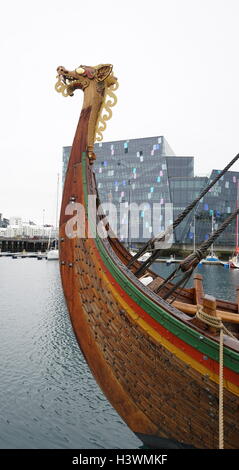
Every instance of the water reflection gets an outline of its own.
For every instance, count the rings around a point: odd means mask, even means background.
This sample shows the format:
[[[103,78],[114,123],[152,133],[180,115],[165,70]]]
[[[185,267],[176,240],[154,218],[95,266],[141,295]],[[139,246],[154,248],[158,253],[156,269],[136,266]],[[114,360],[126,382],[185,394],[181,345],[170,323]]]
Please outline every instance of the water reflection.
[[[0,263],[0,334],[1,380],[0,399],[1,403],[0,422],[0,448],[137,448],[141,443],[121,420],[114,410],[104,397],[94,380],[79,349],[72,331],[62,292],[57,263],[27,259],[14,260],[10,258],[1,258]]]
[[[239,269],[231,269],[218,265],[202,265],[194,271],[202,274],[203,278],[203,282],[204,288],[205,293],[212,295],[218,298],[233,301],[235,301],[236,297],[236,290],[239,285]],[[176,264],[172,264],[168,266],[164,263],[154,263],[153,268],[154,271],[159,274],[166,277],[174,270],[177,265]],[[186,287],[192,287],[193,282],[191,278]]]
[[[0,400],[1,404],[0,419],[0,448],[137,448],[142,444],[122,421],[103,395],[94,380],[79,349],[72,331],[62,292],[57,262],[38,261],[34,259],[22,259],[0,258],[0,371],[1,377]],[[239,270],[228,270],[218,266],[203,266],[197,270],[203,275],[205,291],[218,297],[234,301],[236,294],[236,289],[239,284]],[[167,275],[174,267],[155,263],[154,268],[159,274]]]

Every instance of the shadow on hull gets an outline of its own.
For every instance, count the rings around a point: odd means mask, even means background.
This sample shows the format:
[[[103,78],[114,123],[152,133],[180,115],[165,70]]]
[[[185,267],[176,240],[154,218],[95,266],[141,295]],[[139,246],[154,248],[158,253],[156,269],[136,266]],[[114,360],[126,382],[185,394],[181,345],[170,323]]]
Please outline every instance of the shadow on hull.
[[[156,449],[196,449],[193,446],[181,443],[177,441],[164,438],[161,438],[157,436],[150,435],[138,433],[134,434],[142,441],[145,448]]]

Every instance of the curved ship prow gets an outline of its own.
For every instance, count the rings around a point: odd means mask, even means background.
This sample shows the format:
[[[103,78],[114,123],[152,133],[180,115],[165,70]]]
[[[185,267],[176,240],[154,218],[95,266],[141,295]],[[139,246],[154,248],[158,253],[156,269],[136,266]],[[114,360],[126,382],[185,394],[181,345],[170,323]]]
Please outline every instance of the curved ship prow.
[[[239,362],[239,322],[238,307],[236,303],[208,298],[204,294],[202,280],[199,275],[195,276],[193,289],[178,288],[171,296],[172,282],[163,284],[164,280],[149,269],[138,278],[135,274],[148,256],[142,261],[135,260],[129,269],[128,264],[132,256],[113,234],[97,210],[100,203],[97,191],[94,170],[94,142],[97,137],[101,139],[105,121],[110,118],[108,96],[111,97],[111,106],[115,104],[114,92],[117,87],[117,79],[113,76],[113,65],[106,64],[95,67],[81,66],[71,72],[62,67],[58,67],[58,78],[56,89],[65,96],[71,96],[77,88],[84,91],[84,101],[72,148],[66,176],[61,210],[59,243],[61,276],[65,297],[76,338],[94,376],[105,395],[130,428],[146,445],[160,447],[159,442],[177,447],[218,448],[219,390],[219,332],[196,316],[197,312],[205,308],[227,325],[228,331],[224,336],[224,440],[226,448],[239,448],[239,380],[238,376]],[[96,202],[95,212],[91,210],[91,200]],[[106,119],[103,109],[109,110]],[[156,292],[162,284],[160,295]]]

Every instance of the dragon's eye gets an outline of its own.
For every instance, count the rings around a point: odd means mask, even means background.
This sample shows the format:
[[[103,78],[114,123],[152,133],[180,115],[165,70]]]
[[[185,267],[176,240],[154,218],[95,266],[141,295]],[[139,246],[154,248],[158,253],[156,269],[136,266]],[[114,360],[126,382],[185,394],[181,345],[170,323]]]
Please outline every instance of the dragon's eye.
[[[80,75],[84,73],[86,71],[81,67],[80,67],[76,69],[76,72]]]

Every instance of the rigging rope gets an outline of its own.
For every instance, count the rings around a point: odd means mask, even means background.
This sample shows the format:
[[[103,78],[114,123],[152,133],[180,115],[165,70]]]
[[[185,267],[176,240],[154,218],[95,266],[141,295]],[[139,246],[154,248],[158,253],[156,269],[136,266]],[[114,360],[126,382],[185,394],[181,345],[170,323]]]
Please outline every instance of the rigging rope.
[[[175,288],[172,293],[174,292],[175,292],[175,295],[174,293],[174,297],[172,297],[168,303],[172,304],[178,297],[181,293],[182,291],[185,287],[191,276],[193,272],[193,270],[191,270],[187,277],[186,276],[184,283],[183,281],[183,285],[181,282],[179,288],[176,292],[175,291]],[[166,295],[165,297],[163,297],[165,300]],[[168,295],[167,298],[169,297]]]
[[[152,249],[155,243],[158,242],[164,241],[170,236],[172,232],[192,210],[200,200],[216,183],[228,170],[239,158],[239,154],[237,154],[231,161],[214,179],[200,194],[197,198],[184,209],[170,226],[162,233],[150,239],[131,259],[126,267],[130,268],[137,259],[144,253],[149,249]],[[152,255],[141,265],[135,273],[136,276],[142,275],[145,271],[154,261],[158,256],[160,249],[156,249]]]
[[[239,209],[236,209],[221,225],[215,232],[213,232],[209,239],[202,243],[200,247],[187,257],[184,260],[180,265],[182,271],[186,271],[192,266],[195,268],[200,261],[204,258],[208,249],[221,234],[238,214],[239,214]]]
[[[163,299],[166,300],[173,294],[178,287],[180,287],[180,292],[184,286],[185,288],[185,286],[189,280],[193,272],[193,268],[191,267],[187,272],[183,274],[183,275],[176,284],[174,284],[168,292],[167,292],[163,295],[162,296]],[[157,289],[157,294],[161,288],[162,286],[166,284],[164,283],[160,285],[158,291]],[[178,297],[179,293],[178,291],[175,297],[175,299]],[[175,278],[176,276],[172,277]],[[183,287],[182,285],[183,283]]]

